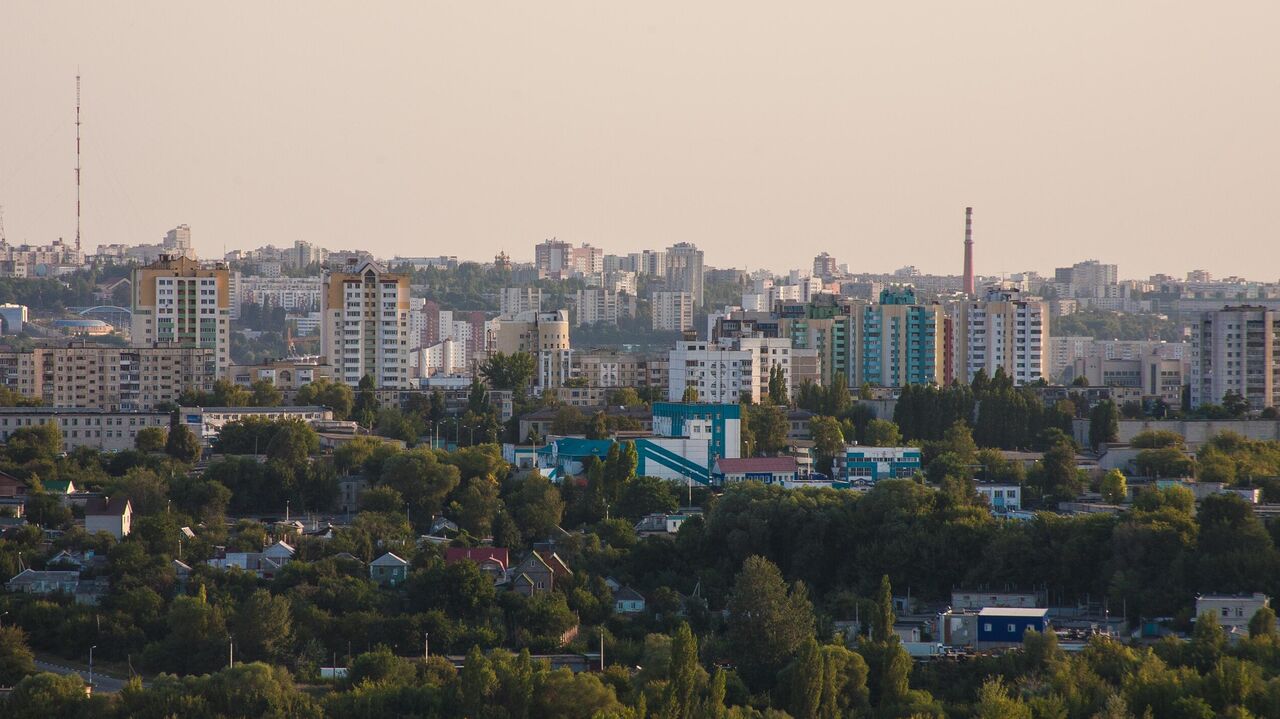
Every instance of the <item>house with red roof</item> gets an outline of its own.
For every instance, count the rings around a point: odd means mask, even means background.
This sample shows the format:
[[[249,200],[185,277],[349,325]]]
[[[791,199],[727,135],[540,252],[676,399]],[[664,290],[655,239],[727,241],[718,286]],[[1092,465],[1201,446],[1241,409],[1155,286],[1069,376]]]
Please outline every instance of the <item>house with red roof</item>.
[[[509,566],[509,552],[507,548],[495,547],[476,547],[472,548],[458,547],[448,547],[445,551],[445,564],[452,564],[462,561],[470,561],[476,563],[482,572],[492,577],[495,583],[500,583],[506,580]]]
[[[771,484],[780,484],[785,485],[798,479],[797,460],[792,455],[782,457],[731,458],[717,458],[713,468],[713,480],[723,486],[731,483],[751,480]]]

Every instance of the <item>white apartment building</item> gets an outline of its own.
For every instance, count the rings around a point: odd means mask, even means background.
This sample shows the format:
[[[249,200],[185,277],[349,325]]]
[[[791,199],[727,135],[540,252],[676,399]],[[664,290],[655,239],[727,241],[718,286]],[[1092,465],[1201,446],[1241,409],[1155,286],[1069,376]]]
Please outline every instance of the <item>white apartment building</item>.
[[[1220,310],[1204,312],[1192,325],[1192,345],[1190,397],[1192,407],[1221,403],[1227,392],[1236,392],[1243,396],[1254,410],[1280,405],[1280,311],[1248,305],[1242,306],[1225,306]]]
[[[576,291],[576,326],[584,326],[602,323],[616,325],[619,317],[619,299],[617,293],[606,289],[586,289]]]
[[[668,400],[680,401],[688,387],[696,388],[699,402],[724,403],[738,403],[745,395],[757,403],[767,396],[769,375],[774,365],[781,366],[788,383],[790,383],[791,357],[790,341],[782,338],[742,338],[718,343],[699,341],[680,341],[669,353]]]
[[[378,388],[399,389],[409,387],[408,328],[409,300],[409,279],[407,275],[390,273],[377,263],[367,261],[359,265],[349,264],[346,271],[329,271],[324,278],[321,341],[322,353],[334,368],[335,378],[355,387],[365,375],[372,376]]]
[[[528,286],[530,287],[511,287],[503,288],[500,292],[500,315],[509,318],[524,312],[540,312],[542,308],[542,290],[538,287]]]
[[[682,331],[693,327],[694,296],[691,292],[677,291],[661,291],[653,293],[651,300],[652,326],[654,330],[663,331]]]
[[[449,339],[445,339],[438,343],[415,351],[416,358],[417,376],[422,377],[433,377],[437,375],[456,375],[465,373],[469,371],[466,348],[466,343]]]
[[[280,307],[290,311],[307,312],[320,309],[321,299],[322,281],[320,277],[278,277],[242,276],[239,282],[239,303],[244,304],[258,304],[271,307]]]
[[[981,369],[990,377],[1001,367],[1017,386],[1034,382],[1046,375],[1045,353],[1049,336],[1047,303],[1039,300],[1021,299],[1017,290],[990,287],[982,299],[951,304],[947,309],[951,320],[955,379],[969,383]]]

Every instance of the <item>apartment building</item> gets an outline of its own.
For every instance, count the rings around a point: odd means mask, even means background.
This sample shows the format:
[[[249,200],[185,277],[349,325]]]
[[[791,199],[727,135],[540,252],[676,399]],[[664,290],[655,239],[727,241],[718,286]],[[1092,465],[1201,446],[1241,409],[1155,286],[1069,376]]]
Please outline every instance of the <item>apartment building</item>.
[[[495,338],[495,350],[507,354],[525,352],[534,356],[537,364],[536,387],[540,389],[561,386],[571,377],[572,351],[570,340],[568,312],[564,309],[551,312],[525,312],[510,319],[500,318]]]
[[[1240,305],[1204,312],[1191,324],[1192,343],[1190,398],[1192,407],[1221,403],[1228,391],[1243,395],[1253,410],[1280,405],[1280,311],[1252,305]]]
[[[598,324],[616,325],[620,314],[620,305],[618,293],[607,289],[598,288],[578,290],[575,297],[576,317],[576,325],[580,327]]]
[[[956,376],[945,378],[947,383],[954,379],[969,383],[980,369],[991,377],[1001,367],[1017,386],[1034,382],[1045,376],[1045,350],[1049,336],[1047,303],[1040,300],[1022,298],[1017,290],[991,286],[981,299],[955,303],[946,308],[951,317],[952,370]]]
[[[768,384],[770,373],[775,365],[780,366],[790,383],[791,349],[790,340],[780,338],[744,337],[720,343],[700,341],[680,341],[668,355],[669,365],[668,400],[681,401],[687,388],[696,389],[699,401],[716,403],[737,402],[746,397],[757,403],[768,395]]]
[[[0,379],[6,387],[27,397],[41,400],[45,406],[60,408],[94,408],[112,412],[149,411],[163,404],[174,402],[186,390],[211,391],[217,377],[215,351],[211,348],[173,347],[143,347],[127,348],[72,345],[65,347],[50,347],[19,351],[0,352]]]
[[[702,306],[704,294],[704,253],[691,243],[681,241],[666,249],[666,285],[669,290],[689,293],[692,297],[693,303]]]
[[[693,327],[694,295],[687,291],[659,291],[652,294],[651,302],[652,324],[653,329],[659,331],[684,331]]]
[[[232,313],[232,297],[229,272],[225,265],[205,267],[193,259],[181,256],[163,255],[158,261],[134,270],[132,280],[132,340],[135,346],[176,346],[214,349],[217,377],[224,377],[230,364],[230,345],[229,326]]]
[[[305,385],[321,379],[333,380],[334,376],[334,367],[313,361],[282,359],[280,360],[268,360],[261,363],[249,365],[232,365],[229,371],[229,379],[236,385],[247,388],[256,382],[264,381],[276,387],[282,394],[286,402],[290,402],[299,388]]]
[[[900,387],[910,384],[926,384],[938,381],[944,367],[945,349],[943,310],[940,305],[919,303],[912,287],[882,289],[879,304],[856,304],[849,316],[853,324],[848,380],[851,386],[858,387],[864,384],[881,387]]]
[[[500,315],[509,318],[525,312],[540,312],[542,308],[542,289],[534,286],[525,286],[523,287],[509,287],[501,289],[499,299]]]
[[[238,281],[238,296],[240,304],[257,304],[270,307],[278,307],[292,311],[307,312],[321,309],[321,277],[278,277],[244,276]]]
[[[322,354],[334,368],[335,379],[355,387],[365,375],[371,376],[379,388],[407,388],[410,382],[408,329],[409,299],[409,276],[402,274],[390,273],[377,262],[343,264],[344,270],[331,270],[324,275],[321,335]]]

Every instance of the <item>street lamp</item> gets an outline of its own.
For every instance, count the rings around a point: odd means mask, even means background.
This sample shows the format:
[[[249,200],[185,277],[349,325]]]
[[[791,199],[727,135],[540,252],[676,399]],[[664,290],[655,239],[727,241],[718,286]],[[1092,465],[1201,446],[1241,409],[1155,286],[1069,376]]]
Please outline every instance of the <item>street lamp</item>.
[[[93,667],[93,653],[95,648],[96,650],[96,645],[92,645],[89,650],[89,685],[91,688],[94,686]]]
[[[429,632],[424,632],[424,663],[429,659]]]

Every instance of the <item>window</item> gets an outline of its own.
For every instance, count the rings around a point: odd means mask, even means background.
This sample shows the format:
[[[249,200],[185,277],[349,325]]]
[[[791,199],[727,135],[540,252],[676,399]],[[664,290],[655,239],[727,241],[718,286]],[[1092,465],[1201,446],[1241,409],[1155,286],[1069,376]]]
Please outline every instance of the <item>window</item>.
[[[1007,625],[1008,627],[1008,632],[1012,633],[1016,632],[1016,625],[1012,623],[1011,623]]]
[[[993,631],[993,625],[990,623],[984,623],[984,631],[989,632]]]

